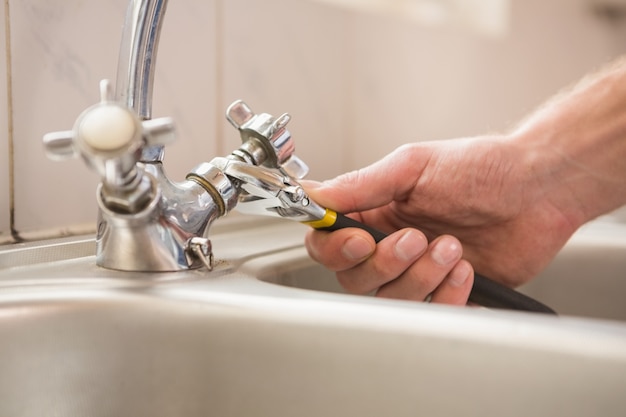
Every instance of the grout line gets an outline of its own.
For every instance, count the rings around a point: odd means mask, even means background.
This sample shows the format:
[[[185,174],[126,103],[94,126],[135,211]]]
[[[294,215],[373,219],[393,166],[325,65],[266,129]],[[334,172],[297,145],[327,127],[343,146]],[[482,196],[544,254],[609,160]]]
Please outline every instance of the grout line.
[[[351,11],[344,11],[344,18],[345,22],[344,27],[344,41],[343,45],[344,51],[343,57],[344,99],[344,133],[344,137],[341,162],[342,163],[341,172],[346,172],[355,169],[355,159],[353,150],[356,149],[355,123],[358,122],[355,112],[355,92],[354,77],[353,77],[355,65],[354,61],[356,56],[355,52],[355,13]]]
[[[225,150],[224,137],[223,118],[221,115],[221,108],[223,101],[223,66],[224,28],[222,23],[223,19],[223,5],[222,0],[215,0],[215,19],[214,23],[215,35],[215,59],[214,64],[215,68],[214,93],[215,110],[217,113],[214,130],[215,135],[216,155],[224,155]]]
[[[12,64],[11,41],[11,34],[10,15],[9,0],[5,0],[4,4],[5,20],[5,38],[6,74],[7,104],[7,123],[8,145],[8,167],[9,189],[9,224],[11,236],[14,242],[18,242],[22,240],[15,226],[15,177],[14,148],[13,92],[12,85]]]

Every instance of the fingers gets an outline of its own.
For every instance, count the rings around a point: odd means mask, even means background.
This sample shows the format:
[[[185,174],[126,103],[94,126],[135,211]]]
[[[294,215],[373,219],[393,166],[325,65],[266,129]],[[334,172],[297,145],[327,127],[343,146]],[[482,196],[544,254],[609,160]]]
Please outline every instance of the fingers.
[[[414,229],[404,229],[389,236],[381,241],[377,246],[374,254],[355,266],[349,269],[338,271],[337,276],[339,282],[347,291],[358,294],[367,294],[395,280],[421,256],[428,249],[428,243],[424,234]]]
[[[466,305],[473,286],[474,276],[474,272],[472,266],[468,261],[461,259],[452,269],[438,288],[432,293],[431,302],[458,305]]]
[[[310,232],[306,238],[306,245],[311,257],[337,273],[337,277],[341,285],[349,292],[357,294],[365,294],[376,290],[376,295],[381,297],[422,301],[430,295],[433,302],[462,305],[466,303],[473,284],[473,269],[467,261],[461,260],[462,248],[457,239],[451,236],[441,236],[429,244],[424,234],[415,229],[404,229],[391,234],[377,245],[368,233],[358,229],[344,229],[332,233]]]
[[[457,239],[451,236],[441,236],[433,241],[429,246],[427,252],[411,265],[401,276],[385,285],[378,290],[377,295],[386,298],[396,298],[419,301],[425,300],[432,293],[432,301],[453,304],[465,304],[471,288],[470,275],[472,271],[470,265],[465,261],[461,262],[462,248]]]
[[[305,244],[311,258],[321,263],[334,272],[346,270],[364,261],[373,254],[376,248],[376,244],[373,238],[366,232],[362,230],[351,228],[347,228],[330,233],[311,230],[307,234],[305,238]]]

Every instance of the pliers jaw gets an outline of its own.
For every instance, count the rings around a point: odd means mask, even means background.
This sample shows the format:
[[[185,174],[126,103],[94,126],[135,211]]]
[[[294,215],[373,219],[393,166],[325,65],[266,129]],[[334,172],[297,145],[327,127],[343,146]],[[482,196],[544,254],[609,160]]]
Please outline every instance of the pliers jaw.
[[[295,147],[290,132],[285,128],[291,118],[287,113],[276,118],[266,113],[256,114],[242,101],[236,101],[227,109],[227,118],[231,124],[239,130],[243,144],[239,150],[233,153],[231,158],[223,158],[216,163],[226,175],[237,183],[240,191],[236,209],[244,213],[277,217],[303,222],[316,221],[324,217],[326,210],[311,200],[297,180],[303,178],[308,172],[308,166],[294,154]]]
[[[237,181],[241,191],[236,209],[244,214],[263,215],[288,219],[301,222],[315,221],[324,217],[325,209],[310,199],[308,195],[297,181],[279,170],[262,166],[256,166],[234,160],[226,160],[222,168],[223,172],[228,176]]]

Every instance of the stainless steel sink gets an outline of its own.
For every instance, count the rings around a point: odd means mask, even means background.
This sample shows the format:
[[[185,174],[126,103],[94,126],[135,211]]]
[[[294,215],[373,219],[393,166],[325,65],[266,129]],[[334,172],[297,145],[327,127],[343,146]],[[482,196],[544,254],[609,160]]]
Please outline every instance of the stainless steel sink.
[[[118,272],[97,268],[87,249],[94,243],[90,237],[16,246],[0,250],[0,371],[0,416],[121,416],[207,416],[312,416],[331,415],[388,416],[514,415],[621,416],[626,409],[626,325],[616,321],[544,316],[394,301],[334,293],[332,276],[308,260],[302,245],[303,226],[289,223],[266,223],[260,227],[256,221],[230,224],[215,229],[213,242],[219,262],[215,270],[163,274]],[[21,259],[29,259],[29,266],[19,265]],[[45,260],[36,255],[47,251]]]
[[[549,266],[535,279],[518,290],[545,303],[564,315],[626,321],[626,225],[607,222],[597,222],[582,228],[568,243]],[[336,293],[346,293],[335,279],[335,275],[310,259],[303,247],[292,249],[289,255],[291,262],[284,262],[284,256],[259,258],[252,265],[256,273],[262,280],[292,287]]]

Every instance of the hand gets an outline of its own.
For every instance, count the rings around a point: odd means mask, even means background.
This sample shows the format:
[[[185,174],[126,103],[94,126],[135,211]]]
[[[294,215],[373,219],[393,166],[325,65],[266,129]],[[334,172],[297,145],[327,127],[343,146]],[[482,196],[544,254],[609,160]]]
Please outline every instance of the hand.
[[[320,184],[310,182],[303,184],[313,199],[322,205],[351,216],[390,235],[378,244],[362,230],[348,229],[331,232],[310,231],[305,240],[310,256],[337,272],[340,283],[349,291],[360,293],[376,290],[378,295],[419,300],[432,293],[433,301],[464,303],[471,287],[472,265],[477,272],[510,286],[517,286],[531,279],[548,264],[580,225],[602,214],[626,204],[626,100],[626,59],[622,59],[593,76],[586,77],[575,87],[551,100],[508,135],[417,143],[403,146],[373,165]]]
[[[314,231],[307,234],[306,243],[311,257],[337,272],[338,281],[349,293],[364,294],[376,291],[376,296],[421,301],[430,296],[432,302],[465,305],[473,282],[473,269],[467,261],[461,259],[462,251],[460,242],[452,236],[441,236],[429,245],[426,236],[420,231],[409,228],[398,231],[385,238],[376,246],[373,238],[361,229],[348,228],[331,233]]]
[[[306,238],[306,245],[312,258],[337,272],[338,280],[347,291],[365,294],[376,289],[379,296],[420,300],[432,293],[432,301],[464,305],[471,289],[473,272],[470,262],[481,273],[511,286],[519,285],[532,277],[552,259],[576,228],[566,215],[557,209],[550,197],[559,197],[551,191],[549,182],[542,182],[527,173],[534,171],[532,157],[524,158],[525,152],[509,137],[482,137],[439,142],[426,142],[403,146],[377,163],[321,184],[305,182],[305,187],[315,201],[340,212],[349,213],[356,219],[391,235],[377,245],[367,233],[356,229],[346,229],[330,233],[311,231]]]

